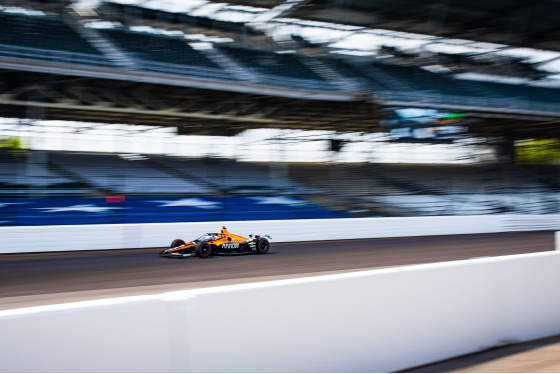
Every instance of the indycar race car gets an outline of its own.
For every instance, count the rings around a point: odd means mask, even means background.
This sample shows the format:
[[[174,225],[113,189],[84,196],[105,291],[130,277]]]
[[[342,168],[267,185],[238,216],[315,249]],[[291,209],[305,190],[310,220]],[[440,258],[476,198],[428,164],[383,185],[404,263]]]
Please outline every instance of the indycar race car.
[[[207,233],[189,243],[181,239],[175,239],[171,244],[170,248],[160,252],[160,256],[173,257],[190,257],[197,256],[201,258],[207,258],[214,254],[239,254],[254,253],[263,254],[267,253],[270,247],[270,236],[266,235],[251,235],[247,238],[238,235],[232,234],[224,227],[219,233]]]

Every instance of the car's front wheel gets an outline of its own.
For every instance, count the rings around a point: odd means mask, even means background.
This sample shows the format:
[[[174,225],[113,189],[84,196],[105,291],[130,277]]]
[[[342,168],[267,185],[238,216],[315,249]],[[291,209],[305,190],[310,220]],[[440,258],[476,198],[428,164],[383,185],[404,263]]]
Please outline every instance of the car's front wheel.
[[[171,244],[171,248],[173,248],[183,245],[185,245],[185,241],[181,239],[176,239],[174,240],[173,240]]]
[[[269,241],[266,238],[262,237],[260,238],[259,238],[256,244],[257,252],[260,254],[264,254],[268,252],[270,245]]]
[[[211,245],[207,242],[203,241],[203,242],[198,243],[195,248],[195,252],[198,257],[203,258],[207,258],[211,256],[212,250]]]

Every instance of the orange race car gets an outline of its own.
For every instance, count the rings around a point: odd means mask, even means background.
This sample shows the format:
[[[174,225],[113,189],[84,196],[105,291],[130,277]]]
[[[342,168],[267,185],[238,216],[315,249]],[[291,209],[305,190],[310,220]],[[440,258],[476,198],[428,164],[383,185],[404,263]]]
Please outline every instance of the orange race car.
[[[270,236],[266,235],[251,235],[247,238],[238,235],[232,234],[224,227],[219,233],[207,233],[189,243],[181,239],[175,239],[171,244],[170,248],[160,252],[160,256],[175,257],[190,257],[197,256],[201,258],[207,258],[214,254],[239,254],[256,253],[263,254],[267,253],[270,247]]]

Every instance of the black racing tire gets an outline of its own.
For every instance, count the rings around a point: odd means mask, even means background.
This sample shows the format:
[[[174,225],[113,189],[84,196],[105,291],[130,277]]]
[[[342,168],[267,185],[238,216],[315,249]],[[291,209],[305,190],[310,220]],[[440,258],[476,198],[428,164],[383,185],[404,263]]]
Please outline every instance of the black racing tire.
[[[206,241],[202,241],[197,244],[195,248],[195,252],[198,257],[202,258],[206,258],[210,257],[212,253],[212,249],[211,245],[207,242]]]
[[[176,239],[172,241],[170,248],[174,248],[180,246],[180,245],[184,245],[186,244],[184,240],[180,239]]]
[[[258,239],[256,244],[257,252],[260,254],[266,254],[268,251],[270,247],[270,243],[269,242],[266,238],[262,237]]]

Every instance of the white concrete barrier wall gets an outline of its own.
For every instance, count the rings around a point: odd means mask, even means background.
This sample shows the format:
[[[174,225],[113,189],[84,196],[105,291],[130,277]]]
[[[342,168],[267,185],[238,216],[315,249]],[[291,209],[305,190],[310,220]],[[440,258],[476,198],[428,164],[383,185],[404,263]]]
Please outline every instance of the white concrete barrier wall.
[[[169,319],[167,315],[167,305],[158,298],[149,296],[56,305],[47,307],[27,308],[22,310],[0,311],[0,372],[163,372],[169,356]]]
[[[192,240],[207,232],[216,232],[224,225],[232,232],[242,235],[255,234],[270,234],[274,241],[282,242],[393,237],[488,233],[499,232],[537,230],[560,230],[560,215],[481,215],[477,216],[452,216],[348,219],[246,221],[148,224],[42,226],[10,227],[0,227],[0,253],[9,253],[47,251],[164,247],[169,245],[174,238]]]
[[[0,371],[15,372],[336,372],[386,372],[400,370],[484,349],[505,343],[530,340],[560,334],[560,251],[394,268],[345,274],[165,293],[159,295],[15,310],[0,312]]]

